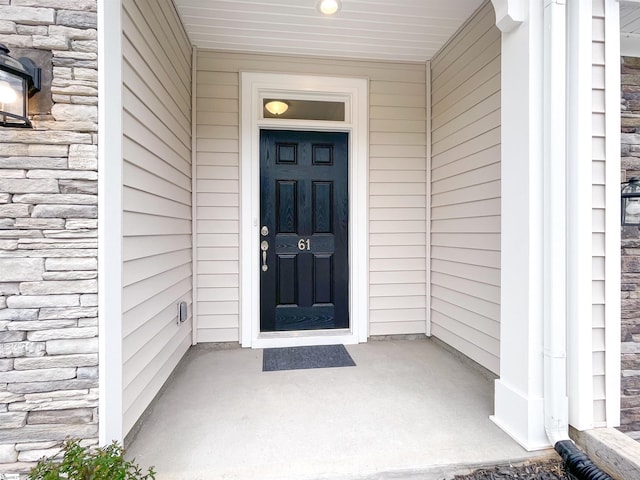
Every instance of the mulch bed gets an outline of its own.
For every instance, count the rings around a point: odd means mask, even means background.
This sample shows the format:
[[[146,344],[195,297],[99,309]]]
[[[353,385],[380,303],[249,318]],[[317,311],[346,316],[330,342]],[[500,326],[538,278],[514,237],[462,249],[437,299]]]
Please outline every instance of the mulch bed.
[[[515,466],[502,466],[480,469],[466,475],[456,475],[453,480],[547,480],[574,480],[564,470],[562,460],[554,461],[539,462]]]

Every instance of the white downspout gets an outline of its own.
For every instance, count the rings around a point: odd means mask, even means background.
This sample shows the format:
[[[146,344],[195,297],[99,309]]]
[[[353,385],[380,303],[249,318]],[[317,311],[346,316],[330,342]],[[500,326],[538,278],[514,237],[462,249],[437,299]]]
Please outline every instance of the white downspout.
[[[546,433],[553,446],[559,441],[568,439],[568,410],[566,353],[567,323],[566,296],[567,292],[566,217],[567,196],[566,177],[567,160],[566,142],[566,0],[545,0],[544,9],[544,155],[544,214],[545,218],[544,245],[544,419]]]

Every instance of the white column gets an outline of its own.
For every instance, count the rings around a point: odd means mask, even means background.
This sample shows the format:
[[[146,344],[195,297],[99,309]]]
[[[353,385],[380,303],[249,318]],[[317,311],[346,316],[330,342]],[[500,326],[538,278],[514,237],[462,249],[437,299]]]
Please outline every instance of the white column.
[[[567,21],[563,18],[565,1],[493,0],[497,14],[496,23],[502,31],[502,158],[501,357],[500,378],[495,385],[495,422],[529,451],[551,445],[545,433],[545,403],[550,437],[555,441],[566,431],[567,409],[571,425],[579,429],[594,428],[594,420],[592,318],[592,156],[592,35],[592,10],[598,14],[591,2],[568,2]],[[604,0],[605,63],[606,217],[606,306],[606,425],[615,426],[619,420],[619,352],[620,348],[619,281],[619,167],[617,160],[619,145],[619,7],[616,0]],[[569,48],[566,63],[560,51],[566,35]]]
[[[495,386],[495,414],[491,419],[523,446],[530,450],[548,447],[549,443],[544,428],[543,387],[543,275],[544,190],[543,168],[543,1],[518,2],[526,11],[511,17],[521,19],[521,23],[515,25],[509,21],[510,31],[502,33],[502,92],[501,96],[502,126],[502,150],[501,193],[502,197],[501,244],[501,358],[500,377]]]
[[[122,331],[122,114],[122,40],[121,1],[98,0],[99,117],[98,168],[98,221],[99,319],[99,413],[99,439],[101,444],[107,444],[114,440],[123,441]]]

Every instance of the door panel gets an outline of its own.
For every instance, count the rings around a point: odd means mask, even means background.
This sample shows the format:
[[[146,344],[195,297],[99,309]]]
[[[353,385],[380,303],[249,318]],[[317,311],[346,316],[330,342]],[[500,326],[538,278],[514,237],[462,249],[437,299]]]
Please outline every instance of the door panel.
[[[260,140],[261,240],[267,242],[269,248],[261,252],[263,265],[261,275],[261,331],[273,331],[349,328],[348,306],[348,133],[276,131],[262,130]]]

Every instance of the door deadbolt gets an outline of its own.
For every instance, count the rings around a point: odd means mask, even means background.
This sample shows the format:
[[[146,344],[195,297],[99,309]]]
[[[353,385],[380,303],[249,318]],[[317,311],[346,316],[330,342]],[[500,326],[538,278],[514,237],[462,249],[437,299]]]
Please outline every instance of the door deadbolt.
[[[260,232],[262,236],[267,236],[269,233],[268,227],[265,225],[266,226],[262,226]]]

